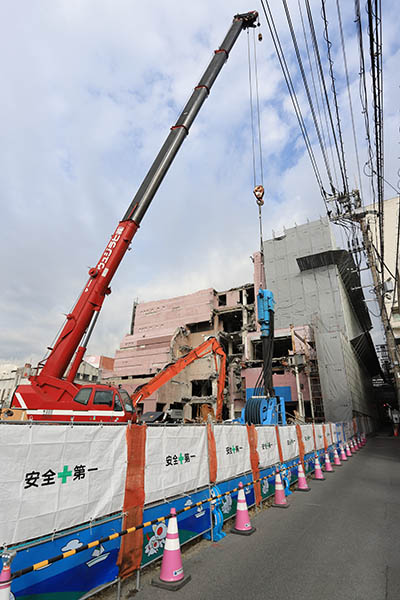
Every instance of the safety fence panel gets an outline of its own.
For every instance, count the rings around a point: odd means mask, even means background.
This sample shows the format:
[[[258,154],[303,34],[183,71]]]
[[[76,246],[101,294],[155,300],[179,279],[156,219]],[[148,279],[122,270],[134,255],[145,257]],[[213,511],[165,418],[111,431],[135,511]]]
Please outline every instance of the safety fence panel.
[[[239,425],[216,425],[214,428],[214,433],[216,445],[217,461],[217,482],[231,478],[247,471],[251,470],[250,453],[248,442],[247,428]]]
[[[125,427],[104,427],[60,425],[18,425],[0,424],[0,442],[2,462],[0,473],[0,544],[8,545],[41,536],[86,522],[122,509],[126,474],[126,454]]]
[[[313,451],[314,451],[314,444],[313,429],[312,425],[301,425],[302,437],[304,445],[304,450],[305,454],[309,453]]]
[[[353,426],[352,422],[346,422],[342,425],[344,425],[344,433],[346,441],[349,441],[353,435],[354,433]]]
[[[148,427],[146,441],[145,484],[145,504],[168,498],[175,495],[198,489],[208,484],[209,480],[208,466],[207,437],[206,427],[200,427],[184,425],[177,427]]]
[[[299,453],[299,449],[296,428],[293,424],[289,426],[279,426],[279,433],[281,444],[283,458],[284,462],[290,460],[296,457]]]
[[[259,464],[260,468],[264,468],[279,462],[279,452],[277,443],[275,426],[256,426],[258,442],[257,440],[257,449],[259,457]]]
[[[323,430],[323,425],[321,424],[315,424],[315,433],[316,449],[318,450],[324,447]]]

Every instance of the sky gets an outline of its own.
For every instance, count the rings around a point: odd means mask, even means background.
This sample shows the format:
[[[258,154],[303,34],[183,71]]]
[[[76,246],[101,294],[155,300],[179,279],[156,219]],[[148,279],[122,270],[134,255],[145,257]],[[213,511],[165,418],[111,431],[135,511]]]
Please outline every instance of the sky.
[[[0,297],[0,362],[36,363],[43,357],[86,282],[88,269],[95,265],[185,103],[230,26],[234,13],[261,9],[259,0],[249,4],[230,0],[193,2],[148,0],[145,5],[129,0],[77,0],[4,2],[0,5],[0,67],[3,79],[0,100],[0,197],[2,232],[0,239],[2,281]],[[246,32],[242,33],[172,166],[153,201],[113,281],[87,352],[112,356],[129,328],[133,300],[146,301],[176,296],[211,287],[222,290],[253,281],[251,254],[259,249],[258,210],[254,199]],[[256,41],[265,199],[263,210],[264,237],[324,215],[325,208],[310,165],[264,19],[261,14],[262,42]],[[385,176],[395,187],[400,178],[398,78],[400,17],[394,3],[385,3],[383,19],[385,146]],[[352,3],[342,1],[342,14],[362,166],[366,159],[365,135],[358,97],[358,60]],[[350,183],[358,184],[338,34],[332,17],[332,37]],[[300,99],[304,100],[280,2],[271,2],[282,41],[293,71]],[[320,28],[319,2],[313,1],[314,18]],[[362,178],[368,204],[368,180]],[[297,1],[288,2],[296,16]],[[386,198],[395,194],[386,187]]]

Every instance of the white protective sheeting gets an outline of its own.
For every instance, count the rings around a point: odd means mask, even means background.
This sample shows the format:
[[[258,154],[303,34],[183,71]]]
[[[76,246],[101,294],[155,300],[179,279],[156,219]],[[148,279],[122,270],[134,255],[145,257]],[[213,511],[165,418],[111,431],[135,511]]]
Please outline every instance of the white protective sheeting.
[[[0,545],[6,545],[34,538],[57,531],[121,510],[123,506],[126,474],[126,449],[125,426],[109,426],[31,425],[27,424],[0,424],[0,443],[2,463],[0,474]]]
[[[247,432],[247,428],[239,425],[216,425],[214,428],[214,433],[216,444],[217,461],[218,465],[217,474],[217,482],[225,480],[251,470],[250,455]]]
[[[343,443],[344,439],[343,430],[343,424],[341,423],[337,423],[333,425],[334,437],[334,442],[337,443]]]
[[[315,424],[315,433],[316,449],[318,450],[322,448],[324,448],[323,429],[323,424]]]
[[[207,434],[206,427],[190,426],[186,425],[178,427],[164,427],[160,426],[147,428],[146,445],[145,480],[145,504],[150,503],[188,492],[207,485],[209,480],[207,444]]]
[[[279,426],[279,432],[281,444],[283,459],[284,462],[293,459],[299,455],[299,451],[298,444],[297,434],[295,425],[288,426]]]
[[[257,449],[259,457],[259,463],[261,469],[279,463],[279,452],[277,443],[275,427],[273,426],[257,426],[256,428],[258,441],[257,442]]]
[[[344,425],[344,429],[346,440],[347,441],[349,441],[352,437],[354,433],[353,424],[352,422],[345,422]]]
[[[301,425],[302,437],[304,445],[305,453],[306,454],[315,450],[314,445],[314,441],[313,430],[312,425]]]

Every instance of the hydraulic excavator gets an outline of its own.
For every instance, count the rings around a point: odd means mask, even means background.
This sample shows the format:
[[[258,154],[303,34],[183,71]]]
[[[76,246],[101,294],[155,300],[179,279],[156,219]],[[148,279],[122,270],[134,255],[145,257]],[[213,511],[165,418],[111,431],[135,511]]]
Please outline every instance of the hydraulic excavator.
[[[39,363],[36,374],[30,378],[30,384],[18,386],[12,397],[11,409],[19,409],[25,412],[28,418],[44,420],[107,421],[129,421],[134,419],[134,410],[128,395],[115,388],[100,385],[80,386],[74,380],[106,296],[111,293],[110,284],[160,185],[187,135],[194,120],[208,95],[232,48],[242,31],[258,24],[258,13],[254,11],[236,15],[221,45],[215,52],[207,68],[165,141],[125,214],[112,235],[95,267],[89,269],[89,278],[71,313],[67,315],[65,325],[46,359]]]
[[[216,412],[216,420],[222,420],[223,400],[223,394],[225,385],[226,369],[226,354],[215,337],[210,337],[201,344],[192,350],[187,354],[168,366],[158,373],[147,383],[132,395],[132,400],[134,407],[140,402],[142,402],[148,398],[163,385],[169,381],[184,369],[198,359],[203,358],[211,352],[213,354],[215,362],[215,368],[218,373]],[[219,367],[217,359],[218,355],[220,359]]]

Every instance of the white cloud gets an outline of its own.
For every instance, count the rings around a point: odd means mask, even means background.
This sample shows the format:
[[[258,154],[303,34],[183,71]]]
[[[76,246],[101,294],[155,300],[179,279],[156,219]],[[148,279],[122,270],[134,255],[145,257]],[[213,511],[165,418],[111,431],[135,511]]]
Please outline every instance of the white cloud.
[[[22,361],[41,359],[86,280],[87,270],[96,262],[112,233],[212,54],[220,44],[238,7],[235,2],[186,3],[176,0],[165,3],[149,0],[144,8],[126,0],[85,3],[77,1],[37,2],[1,4],[0,64],[3,84],[0,99],[1,144],[0,149],[0,196],[3,230],[0,241],[3,258],[0,306],[0,359]],[[171,296],[207,287],[228,288],[252,280],[252,266],[248,256],[259,247],[257,209],[252,192],[253,184],[247,69],[247,34],[240,37],[140,228],[114,280],[112,295],[107,299],[88,353],[113,355],[123,335],[128,331],[132,301],[137,296],[142,300]],[[266,203],[263,210],[264,234],[325,213],[271,44],[269,33],[263,24],[263,42],[257,43],[265,173]],[[397,28],[399,18],[395,9],[384,8],[390,56],[386,56],[389,130],[385,136],[389,181],[397,170],[398,116],[396,104],[398,51]],[[355,91],[358,65],[352,49],[349,58]],[[345,5],[346,36],[352,27],[351,7]],[[349,151],[349,163],[354,171],[354,162]],[[281,13],[276,25],[284,26]],[[348,48],[357,48],[353,38]],[[347,115],[344,120],[346,131],[349,123]]]

